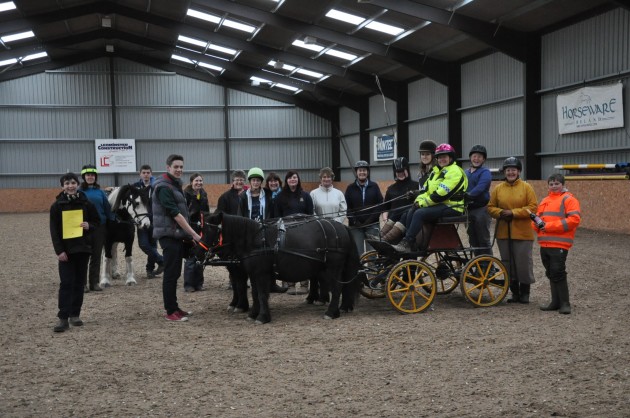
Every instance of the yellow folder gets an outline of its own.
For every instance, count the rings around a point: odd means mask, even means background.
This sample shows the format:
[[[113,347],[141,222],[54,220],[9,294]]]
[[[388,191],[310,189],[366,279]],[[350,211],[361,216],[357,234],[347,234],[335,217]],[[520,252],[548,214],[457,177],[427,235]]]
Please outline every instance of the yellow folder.
[[[80,209],[76,210],[62,211],[62,238],[67,239],[81,237],[83,234],[83,228],[80,226],[83,221],[83,210]]]

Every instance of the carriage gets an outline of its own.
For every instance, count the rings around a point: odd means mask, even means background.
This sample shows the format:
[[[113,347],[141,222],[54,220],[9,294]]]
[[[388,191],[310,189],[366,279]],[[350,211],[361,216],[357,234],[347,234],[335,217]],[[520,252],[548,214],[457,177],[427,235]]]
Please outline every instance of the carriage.
[[[507,269],[499,259],[490,255],[473,255],[483,248],[465,247],[459,234],[460,227],[467,225],[468,220],[466,215],[457,217],[443,218],[432,224],[425,224],[417,240],[419,250],[409,253],[400,253],[388,243],[380,240],[366,240],[375,250],[365,252],[360,258],[363,275],[362,295],[370,299],[387,297],[396,310],[402,313],[418,313],[427,310],[432,304],[436,296],[452,293],[459,285],[462,294],[467,301],[478,307],[487,307],[499,304],[507,295],[509,287],[509,278]]]

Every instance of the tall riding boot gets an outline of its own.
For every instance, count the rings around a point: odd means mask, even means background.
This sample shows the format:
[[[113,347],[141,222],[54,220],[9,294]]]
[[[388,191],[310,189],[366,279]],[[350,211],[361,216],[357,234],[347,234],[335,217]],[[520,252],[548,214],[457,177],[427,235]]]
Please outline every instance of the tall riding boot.
[[[519,294],[519,302],[522,303],[527,304],[529,303],[530,293],[530,289],[531,285],[530,284],[520,283]]]
[[[558,293],[559,300],[560,302],[559,313],[564,314],[571,314],[571,308],[569,296],[568,284],[566,278],[556,284]]]
[[[399,243],[404,236],[406,228],[402,223],[396,222],[392,228],[383,238],[383,240],[391,244],[395,244]]]
[[[382,238],[392,229],[395,224],[394,220],[388,219],[383,225],[380,231],[380,237]]]
[[[520,299],[520,289],[519,282],[514,280],[511,280],[509,285],[511,292],[511,296],[507,301],[507,303],[518,303]]]
[[[551,295],[551,302],[547,305],[540,306],[540,310],[545,311],[554,311],[559,309],[560,308],[560,304],[557,287],[557,283],[555,282],[550,281]]]

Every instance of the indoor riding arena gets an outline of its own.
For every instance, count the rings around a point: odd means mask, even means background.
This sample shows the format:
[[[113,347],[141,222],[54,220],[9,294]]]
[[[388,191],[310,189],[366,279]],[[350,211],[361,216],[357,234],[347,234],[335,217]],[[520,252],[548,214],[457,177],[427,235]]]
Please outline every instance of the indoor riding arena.
[[[628,282],[630,243],[630,49],[630,3],[625,0],[524,1],[512,0],[194,0],[190,1],[0,0],[0,412],[0,417],[335,417],[630,417],[630,292]],[[183,186],[200,175],[212,212],[237,171],[276,173],[291,193],[286,173],[297,171],[304,192],[324,187],[320,170],[330,168],[334,188],[342,191],[376,182],[383,197],[400,172],[418,181],[422,144],[428,140],[454,148],[454,163],[465,170],[474,167],[472,147],[487,149],[483,164],[492,174],[490,194],[507,181],[506,160],[519,160],[519,179],[532,186],[538,204],[549,194],[548,176],[563,173],[568,191],[579,200],[581,221],[566,260],[571,307],[569,315],[538,308],[551,302],[550,286],[536,240],[533,245],[533,282],[528,303],[507,303],[510,268],[498,279],[479,280],[479,284],[502,290],[488,307],[469,296],[474,256],[456,260],[457,268],[448,274],[454,288],[441,292],[438,268],[418,254],[376,251],[391,262],[385,270],[363,256],[352,282],[362,285],[353,310],[333,319],[323,318],[328,306],[308,302],[300,292],[270,293],[271,321],[261,325],[228,307],[233,295],[225,259],[213,258],[205,264],[203,291],[184,291],[183,273],[176,284],[179,307],[192,312],[181,321],[166,320],[162,273],[146,275],[147,256],[135,238],[130,261],[137,285],[126,285],[124,247],[117,247],[119,277],[101,291],[85,292],[80,315],[83,324],[52,332],[59,320],[60,262],[51,239],[50,207],[62,190],[59,177],[93,166],[103,190],[138,182],[142,165],[150,165],[155,179],[174,174],[164,161],[173,153],[184,157]],[[407,262],[426,267],[425,281],[403,294],[391,267]],[[463,255],[471,247],[464,220],[452,224]],[[425,305],[402,309],[404,299],[413,292]],[[381,294],[365,292],[382,275]],[[492,240],[494,258],[502,266],[497,241]],[[368,171],[368,183],[360,183],[359,167]],[[384,227],[384,210],[377,204],[380,227]],[[404,156],[407,171],[395,167]],[[294,271],[296,283],[308,272]]]

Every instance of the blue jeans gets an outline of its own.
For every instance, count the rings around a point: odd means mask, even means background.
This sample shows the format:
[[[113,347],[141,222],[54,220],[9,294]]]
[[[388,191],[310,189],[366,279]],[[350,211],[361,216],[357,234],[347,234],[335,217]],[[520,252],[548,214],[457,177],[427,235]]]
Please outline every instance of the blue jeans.
[[[151,272],[155,269],[155,265],[163,265],[163,257],[158,253],[157,248],[157,241],[152,237],[154,228],[150,227],[146,229],[137,229],[138,244],[140,248],[148,257],[146,267],[146,272]]]
[[[375,235],[379,235],[378,223],[370,226],[356,228],[354,227],[350,227],[350,233],[360,255],[367,251],[373,250],[373,247],[365,242],[366,236],[366,232]]]
[[[176,239],[168,237],[163,237],[158,240],[163,250],[164,267],[163,280],[163,287],[162,285],[164,307],[168,315],[171,314],[179,309],[176,292],[177,290],[177,282],[181,274],[182,269],[183,243],[182,239]]]
[[[407,229],[405,239],[415,245],[416,237],[426,222],[431,223],[436,222],[439,218],[453,216],[461,215],[461,213],[450,207],[443,204],[438,204],[438,205],[417,209],[410,218],[408,212],[407,219]]]

